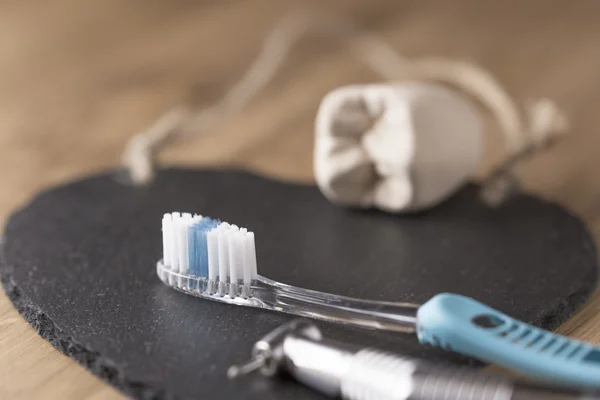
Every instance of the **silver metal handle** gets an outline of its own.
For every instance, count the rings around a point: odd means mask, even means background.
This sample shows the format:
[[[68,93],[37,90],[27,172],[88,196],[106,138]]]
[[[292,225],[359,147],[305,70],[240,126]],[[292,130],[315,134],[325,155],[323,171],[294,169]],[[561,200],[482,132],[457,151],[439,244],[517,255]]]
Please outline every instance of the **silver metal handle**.
[[[436,364],[397,356],[370,349],[364,349],[356,352],[342,348],[336,343],[325,340],[315,341],[300,335],[288,334],[283,343],[283,352],[286,358],[286,369],[300,382],[332,397],[342,397],[348,400],[477,400],[511,400],[514,386],[511,381],[498,377],[494,377],[456,366],[441,367]]]
[[[422,368],[420,363],[412,360],[400,358],[392,355],[372,350],[366,349],[358,352],[349,360],[349,368],[341,383],[341,393],[344,398],[350,400],[365,400],[370,399],[393,400],[464,400],[475,399],[498,400],[511,400],[513,392],[513,385],[503,379],[474,372],[467,369],[454,366],[445,368],[427,364],[427,368]]]

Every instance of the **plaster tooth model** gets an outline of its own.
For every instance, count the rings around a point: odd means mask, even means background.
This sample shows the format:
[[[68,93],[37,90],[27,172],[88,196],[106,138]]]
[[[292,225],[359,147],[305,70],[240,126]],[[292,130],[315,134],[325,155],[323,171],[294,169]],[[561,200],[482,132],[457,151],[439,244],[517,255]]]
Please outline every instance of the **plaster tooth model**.
[[[339,204],[363,207],[374,207],[391,212],[416,211],[434,206],[448,197],[471,176],[481,158],[484,132],[479,110],[464,95],[436,83],[406,82],[394,84],[356,85],[343,87],[331,92],[322,100],[316,120],[315,173],[317,184],[328,199]]]
[[[317,116],[314,161],[315,176],[319,188],[328,199],[338,204],[367,208],[374,207],[390,212],[413,212],[433,207],[447,198],[472,176],[481,157],[484,128],[479,111],[488,111],[504,138],[504,160],[482,181],[481,197],[490,206],[501,205],[518,187],[518,171],[520,165],[568,131],[568,119],[551,99],[543,98],[529,101],[526,107],[520,107],[489,72],[479,66],[464,61],[439,57],[407,58],[380,37],[361,30],[348,21],[316,18],[306,15],[297,15],[283,21],[264,41],[261,51],[242,77],[217,103],[199,111],[193,111],[185,104],[176,106],[166,112],[150,127],[131,138],[121,157],[133,184],[144,185],[154,180],[155,154],[175,141],[189,139],[215,129],[219,122],[237,113],[263,90],[273,77],[295,43],[309,33],[317,33],[338,40],[343,39],[350,52],[384,79],[385,83],[342,87],[328,94],[322,102]]]

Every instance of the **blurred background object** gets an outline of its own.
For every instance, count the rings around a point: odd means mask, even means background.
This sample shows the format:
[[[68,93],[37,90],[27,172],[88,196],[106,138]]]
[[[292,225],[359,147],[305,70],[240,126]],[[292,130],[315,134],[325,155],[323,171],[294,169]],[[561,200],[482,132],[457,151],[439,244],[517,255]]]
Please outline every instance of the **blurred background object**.
[[[300,8],[348,18],[365,29],[382,36],[409,57],[440,55],[474,61],[493,73],[516,99],[550,96],[568,113],[572,132],[557,146],[524,166],[524,188],[560,203],[584,219],[596,237],[600,237],[600,170],[600,114],[596,109],[600,101],[600,24],[600,3],[593,0],[565,1],[393,1],[266,1],[115,0],[99,1],[56,0],[52,2],[8,0],[0,5],[0,148],[2,193],[0,197],[0,215],[3,220],[39,189],[89,173],[118,166],[126,141],[173,105],[186,101],[201,106],[213,104],[240,76],[259,50],[262,39],[282,16]],[[380,78],[332,41],[306,39],[293,51],[272,84],[241,113],[221,123],[213,133],[161,153],[162,164],[201,166],[227,165],[246,168],[283,179],[313,181],[314,120],[321,99],[326,93],[342,84],[376,82]],[[44,342],[0,293],[0,398],[40,399],[45,398],[84,399],[112,398],[120,395]],[[600,300],[598,296],[560,331],[598,343]],[[481,166],[481,175],[501,157],[502,137],[493,130],[487,149],[486,165]]]

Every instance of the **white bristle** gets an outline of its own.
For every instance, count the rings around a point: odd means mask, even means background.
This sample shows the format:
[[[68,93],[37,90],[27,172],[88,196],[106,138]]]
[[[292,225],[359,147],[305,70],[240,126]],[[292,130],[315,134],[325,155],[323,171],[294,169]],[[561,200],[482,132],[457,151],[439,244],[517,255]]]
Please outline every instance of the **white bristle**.
[[[229,275],[229,256],[228,237],[228,233],[230,228],[228,224],[226,226],[222,224],[222,228],[218,231],[218,247],[219,269],[219,282],[226,282]]]
[[[171,257],[172,255],[171,262],[171,270],[178,272],[179,270],[179,254],[180,254],[178,250],[180,246],[179,242],[180,238],[178,234],[179,221],[181,218],[180,212],[172,212],[172,228],[171,235],[173,239]]]
[[[256,258],[255,237],[254,232],[247,232],[247,245],[249,268],[248,266],[250,272],[251,280],[257,280],[257,262]]]
[[[236,251],[239,263],[238,268],[238,280],[245,282],[244,278],[246,274],[245,269],[246,262],[245,258],[245,240],[244,240],[246,233],[246,229],[241,229],[236,235]]]
[[[172,249],[171,243],[172,239],[171,235],[172,229],[172,221],[171,214],[166,214],[163,216],[162,225],[163,247],[163,261],[164,265],[170,267],[171,263],[171,247]]]
[[[188,232],[190,226],[192,222],[192,216],[188,213],[184,213],[178,221],[178,233],[179,239],[178,243],[179,245],[178,249],[179,255],[178,257],[179,261],[179,272],[183,274],[187,273],[189,271]]]
[[[230,283],[236,283],[242,274],[242,266],[240,260],[239,248],[238,243],[237,236],[239,229],[237,226],[233,225],[230,230],[228,236],[229,262],[229,267]]]
[[[252,269],[251,252],[249,244],[250,243],[249,239],[249,235],[246,230],[241,238],[241,250],[240,250],[243,255],[244,263],[244,267],[243,280],[244,284],[250,284],[252,280]]]
[[[208,262],[208,277],[210,281],[216,281],[219,274],[219,267],[218,246],[218,242],[219,226],[211,231],[207,235]]]

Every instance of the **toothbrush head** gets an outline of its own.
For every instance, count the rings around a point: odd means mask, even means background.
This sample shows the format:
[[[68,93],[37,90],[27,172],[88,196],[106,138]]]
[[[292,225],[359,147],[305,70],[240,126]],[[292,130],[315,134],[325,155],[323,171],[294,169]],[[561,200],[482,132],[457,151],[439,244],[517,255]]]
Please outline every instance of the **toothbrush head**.
[[[257,276],[257,268],[254,233],[219,220],[188,213],[173,212],[164,215],[162,220],[163,258],[159,265],[159,275],[164,282],[183,291],[204,294],[246,298],[250,296],[250,288]]]

